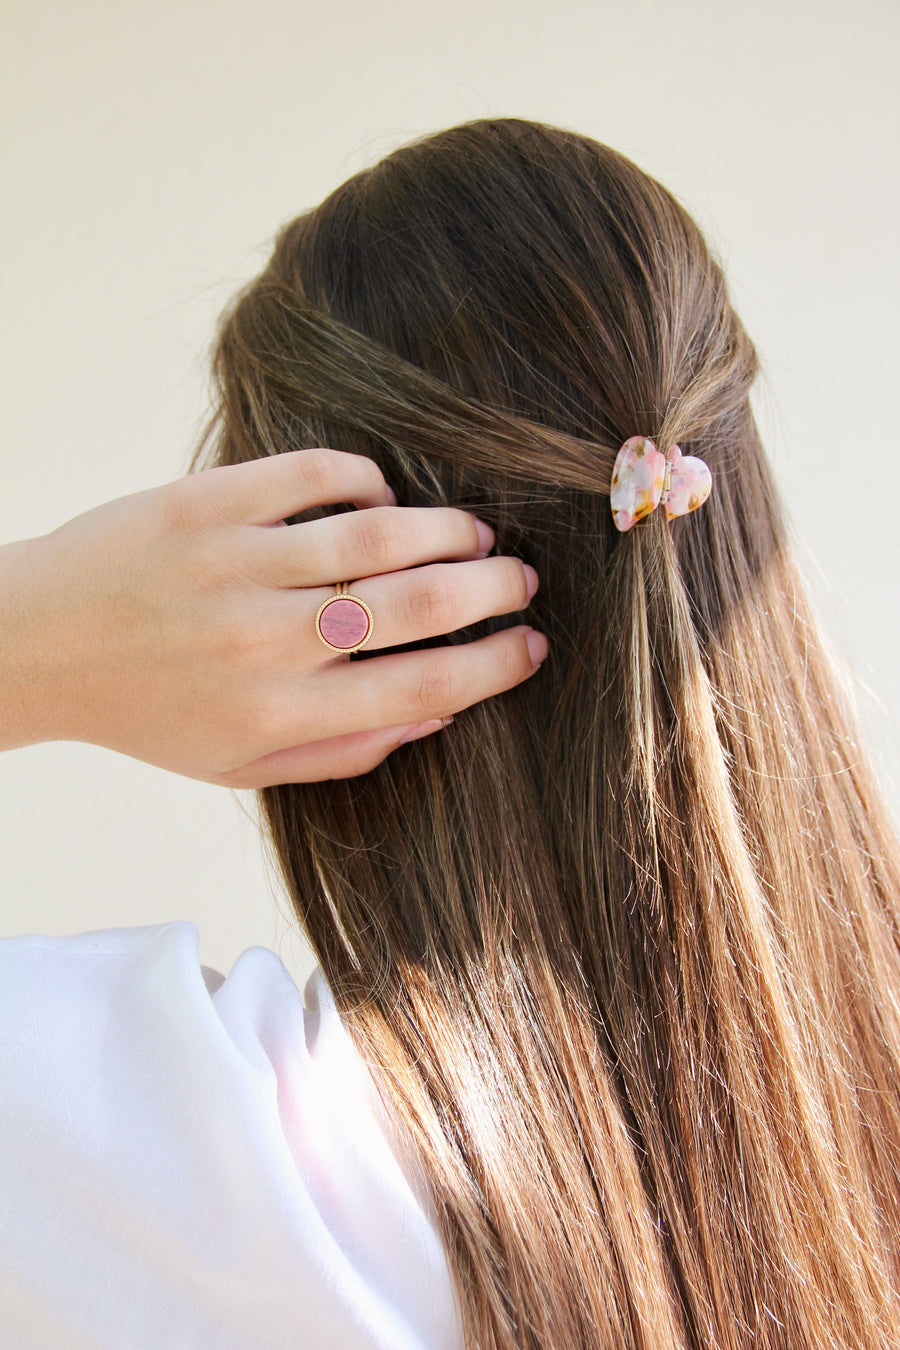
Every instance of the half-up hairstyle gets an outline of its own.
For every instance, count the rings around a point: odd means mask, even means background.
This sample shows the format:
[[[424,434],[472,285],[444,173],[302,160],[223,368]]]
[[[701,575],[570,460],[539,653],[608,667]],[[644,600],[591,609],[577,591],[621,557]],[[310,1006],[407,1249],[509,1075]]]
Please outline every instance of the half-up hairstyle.
[[[477,120],[403,146],[282,230],[268,266],[224,314],[215,354],[216,416],[192,468],[322,445],[372,456],[404,506],[451,505],[476,512],[495,528],[497,550],[533,563],[542,583],[527,616],[551,643],[539,676],[461,712],[444,732],[402,748],[361,778],[262,789],[263,812],[293,905],[407,1150],[426,1180],[444,1235],[469,1350],[873,1349],[900,1344],[900,953],[900,852],[834,669],[812,619],[748,398],[759,364],[702,232],[670,193],[613,149],[565,131],[518,119]],[[700,511],[668,523],[660,509],[623,536],[613,527],[608,492],[617,448],[635,433],[703,458],[713,471],[713,494]],[[422,645],[466,641],[522,619],[508,614]]]

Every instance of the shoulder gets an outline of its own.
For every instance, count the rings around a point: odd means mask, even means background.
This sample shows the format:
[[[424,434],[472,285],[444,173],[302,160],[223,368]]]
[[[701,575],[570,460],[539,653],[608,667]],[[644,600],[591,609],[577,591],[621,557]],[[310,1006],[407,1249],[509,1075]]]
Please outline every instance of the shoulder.
[[[19,1267],[28,1274],[5,1314],[22,1347],[58,1342],[22,1332],[43,1298],[88,1320],[65,1325],[68,1342],[159,1344],[166,1338],[160,1320],[197,1327],[192,1345],[296,1344],[299,1330],[305,1346],[455,1347],[460,1337],[446,1262],[424,1189],[402,1164],[368,1071],[349,1040],[320,969],[313,973],[303,997],[276,953],[256,946],[242,953],[227,976],[199,964],[199,930],[190,922],[104,930],[59,937],[29,934],[0,940],[0,1168],[15,1179],[0,1198],[0,1270]]]

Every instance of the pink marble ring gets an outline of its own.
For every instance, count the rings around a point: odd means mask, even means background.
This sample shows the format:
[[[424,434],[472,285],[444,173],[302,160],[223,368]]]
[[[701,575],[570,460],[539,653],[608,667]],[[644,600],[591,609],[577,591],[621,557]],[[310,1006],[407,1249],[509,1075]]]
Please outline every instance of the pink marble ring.
[[[348,582],[336,583],[336,593],[324,601],[317,611],[315,619],[316,632],[323,643],[332,650],[343,653],[356,652],[370,640],[374,622],[371,610],[359,597],[348,594]]]

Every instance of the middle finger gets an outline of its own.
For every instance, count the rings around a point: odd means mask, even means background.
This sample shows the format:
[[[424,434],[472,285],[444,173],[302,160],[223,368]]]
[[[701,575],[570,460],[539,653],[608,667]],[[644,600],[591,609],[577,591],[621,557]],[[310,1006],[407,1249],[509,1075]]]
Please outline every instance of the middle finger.
[[[343,513],[276,529],[258,527],[252,545],[257,555],[256,575],[270,584],[289,588],[321,586],[396,571],[441,559],[471,559],[483,557],[495,543],[492,529],[467,511],[448,507],[395,507],[385,506]]]

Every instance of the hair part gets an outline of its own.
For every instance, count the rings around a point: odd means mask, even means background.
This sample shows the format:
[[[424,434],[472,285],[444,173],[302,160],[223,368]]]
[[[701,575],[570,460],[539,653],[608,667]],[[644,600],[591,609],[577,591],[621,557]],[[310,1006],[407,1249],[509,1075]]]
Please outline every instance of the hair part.
[[[899,848],[788,546],[784,518],[749,403],[758,357],[731,304],[722,270],[689,214],[666,189],[613,149],[566,131],[519,119],[480,119],[410,143],[354,177],[281,231],[268,266],[225,312],[215,352],[216,416],[193,467],[325,444],[373,457],[405,505],[450,504],[477,512],[495,528],[497,549],[533,563],[543,583],[530,608],[551,646],[540,677],[460,712],[442,736],[418,741],[361,778],[262,789],[262,810],[293,906],[439,1215],[469,1350],[878,1347],[900,1343]],[[669,525],[659,510],[624,537],[614,529],[607,496],[616,449],[636,432],[703,458],[713,469],[713,494],[701,510]],[[510,623],[506,615],[419,645],[466,641]]]

